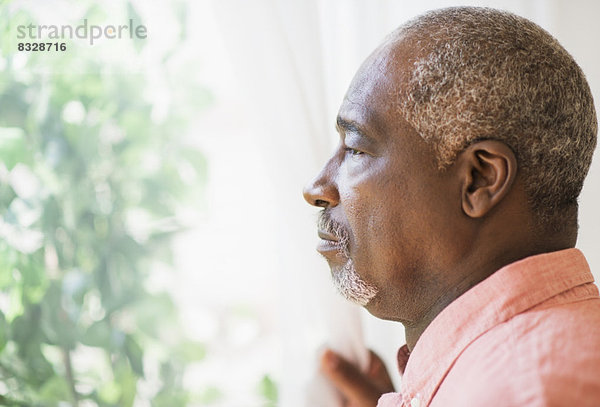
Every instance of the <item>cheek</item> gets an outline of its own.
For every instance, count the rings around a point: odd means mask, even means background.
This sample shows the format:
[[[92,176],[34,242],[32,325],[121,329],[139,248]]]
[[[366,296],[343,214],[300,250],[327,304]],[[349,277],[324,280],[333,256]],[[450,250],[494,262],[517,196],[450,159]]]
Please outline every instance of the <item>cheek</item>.
[[[345,166],[341,172],[338,181],[338,190],[342,207],[352,233],[360,238],[369,230],[369,226],[373,220],[378,218],[385,207],[384,202],[386,198],[385,187],[386,183],[385,179],[382,175],[382,171],[377,168],[378,160],[373,160],[370,165],[361,170],[355,166]]]
[[[395,162],[384,159],[374,159],[359,171],[356,167],[347,166],[340,173],[338,188],[342,206],[351,234],[351,247],[356,255],[364,259],[355,258],[358,263],[361,259],[368,267],[387,268],[398,262],[415,267],[419,264],[425,266],[428,258],[439,256],[440,240],[448,235],[444,222],[446,214],[442,208],[446,193],[441,186],[444,182],[432,169],[419,164],[418,154],[403,155],[399,152],[390,155],[397,158]]]
[[[361,176],[361,182],[350,185],[345,191],[340,191],[344,209],[353,238],[352,242],[357,264],[362,263],[374,268],[373,272],[382,273],[389,269],[408,268],[413,269],[430,266],[439,250],[441,235],[448,235],[443,230],[444,213],[439,209],[440,198],[431,193],[436,187],[430,182],[424,182],[414,174],[388,173],[386,177],[380,172],[371,177]]]
[[[397,185],[389,181],[390,177],[384,175],[384,171],[379,171],[374,165],[364,171],[356,172],[349,171],[341,177],[339,184],[340,201],[352,232],[357,235],[358,240],[364,236],[370,236],[380,225],[379,223],[386,219],[386,215],[393,206],[391,201],[393,201],[393,197],[397,195]],[[389,190],[391,186],[394,190]]]
[[[407,242],[407,227],[411,226],[411,222],[406,219],[412,217],[413,205],[410,194],[406,193],[406,183],[402,181],[403,177],[393,175],[385,177],[379,172],[370,177],[364,176],[357,182],[340,191],[340,195],[346,217],[353,236],[352,247],[357,256],[364,256],[370,265],[386,263],[397,256]]]

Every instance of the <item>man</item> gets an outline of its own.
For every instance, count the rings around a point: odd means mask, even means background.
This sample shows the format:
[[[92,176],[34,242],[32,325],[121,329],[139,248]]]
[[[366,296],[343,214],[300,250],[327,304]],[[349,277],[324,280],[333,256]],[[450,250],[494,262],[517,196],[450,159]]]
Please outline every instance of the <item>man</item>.
[[[398,363],[403,375],[401,393],[380,394],[394,391],[382,362],[373,354],[369,370],[363,373],[330,350],[323,355],[323,370],[352,406],[402,406],[600,406],[600,298],[585,258],[574,246],[577,238],[577,201],[596,144],[597,122],[590,89],[580,68],[558,42],[536,24],[508,13],[489,9],[460,7],[433,11],[400,27],[365,61],[353,80],[337,117],[340,144],[317,178],[303,191],[307,202],[321,208],[318,250],[329,263],[334,282],[341,293],[379,318],[401,322],[405,326],[407,344],[399,350]]]

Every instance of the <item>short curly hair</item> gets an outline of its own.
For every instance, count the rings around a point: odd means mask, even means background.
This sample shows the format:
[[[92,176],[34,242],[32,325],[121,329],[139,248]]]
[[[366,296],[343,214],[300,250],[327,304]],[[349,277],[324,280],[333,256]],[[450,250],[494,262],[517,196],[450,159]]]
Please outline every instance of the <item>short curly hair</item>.
[[[597,121],[592,95],[584,74],[573,58],[549,33],[529,20],[504,11],[473,7],[457,7],[432,11],[404,24],[394,33],[416,44],[420,52],[400,106],[400,113],[426,141],[431,142],[437,153],[440,168],[448,167],[462,150],[475,141],[493,138],[505,142],[515,153],[532,209],[544,220],[554,220],[565,210],[577,206],[577,199],[590,166],[596,143]]]

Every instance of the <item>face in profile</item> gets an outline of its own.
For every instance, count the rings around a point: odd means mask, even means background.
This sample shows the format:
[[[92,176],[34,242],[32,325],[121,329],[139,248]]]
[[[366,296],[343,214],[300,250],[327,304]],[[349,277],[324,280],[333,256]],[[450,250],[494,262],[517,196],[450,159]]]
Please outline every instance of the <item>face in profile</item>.
[[[355,77],[340,108],[337,123],[340,141],[332,156],[312,183],[305,188],[304,197],[310,204],[323,208],[319,222],[319,251],[328,261],[335,285],[345,297],[367,308],[370,312],[382,318],[397,319],[399,305],[407,321],[420,312],[430,287],[438,283],[439,271],[445,262],[444,241],[452,234],[447,202],[453,193],[446,178],[451,174],[439,171],[432,149],[396,111],[398,90],[406,80],[410,67],[410,47],[400,43],[383,45],[365,62]],[[407,56],[399,59],[398,54]]]

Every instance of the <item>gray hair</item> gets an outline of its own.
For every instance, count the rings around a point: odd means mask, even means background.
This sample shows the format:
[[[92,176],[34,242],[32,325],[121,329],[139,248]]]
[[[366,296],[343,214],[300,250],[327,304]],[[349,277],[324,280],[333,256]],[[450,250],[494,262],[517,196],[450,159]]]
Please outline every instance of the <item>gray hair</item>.
[[[448,167],[462,150],[475,141],[492,138],[506,143],[515,153],[532,209],[545,221],[555,219],[563,211],[577,206],[577,199],[589,168],[596,143],[597,121],[591,92],[583,73],[570,54],[547,32],[536,24],[510,13],[486,8],[460,7],[432,11],[401,26],[395,34],[411,40],[420,51],[400,109],[402,115],[424,139],[434,145],[441,169]]]

